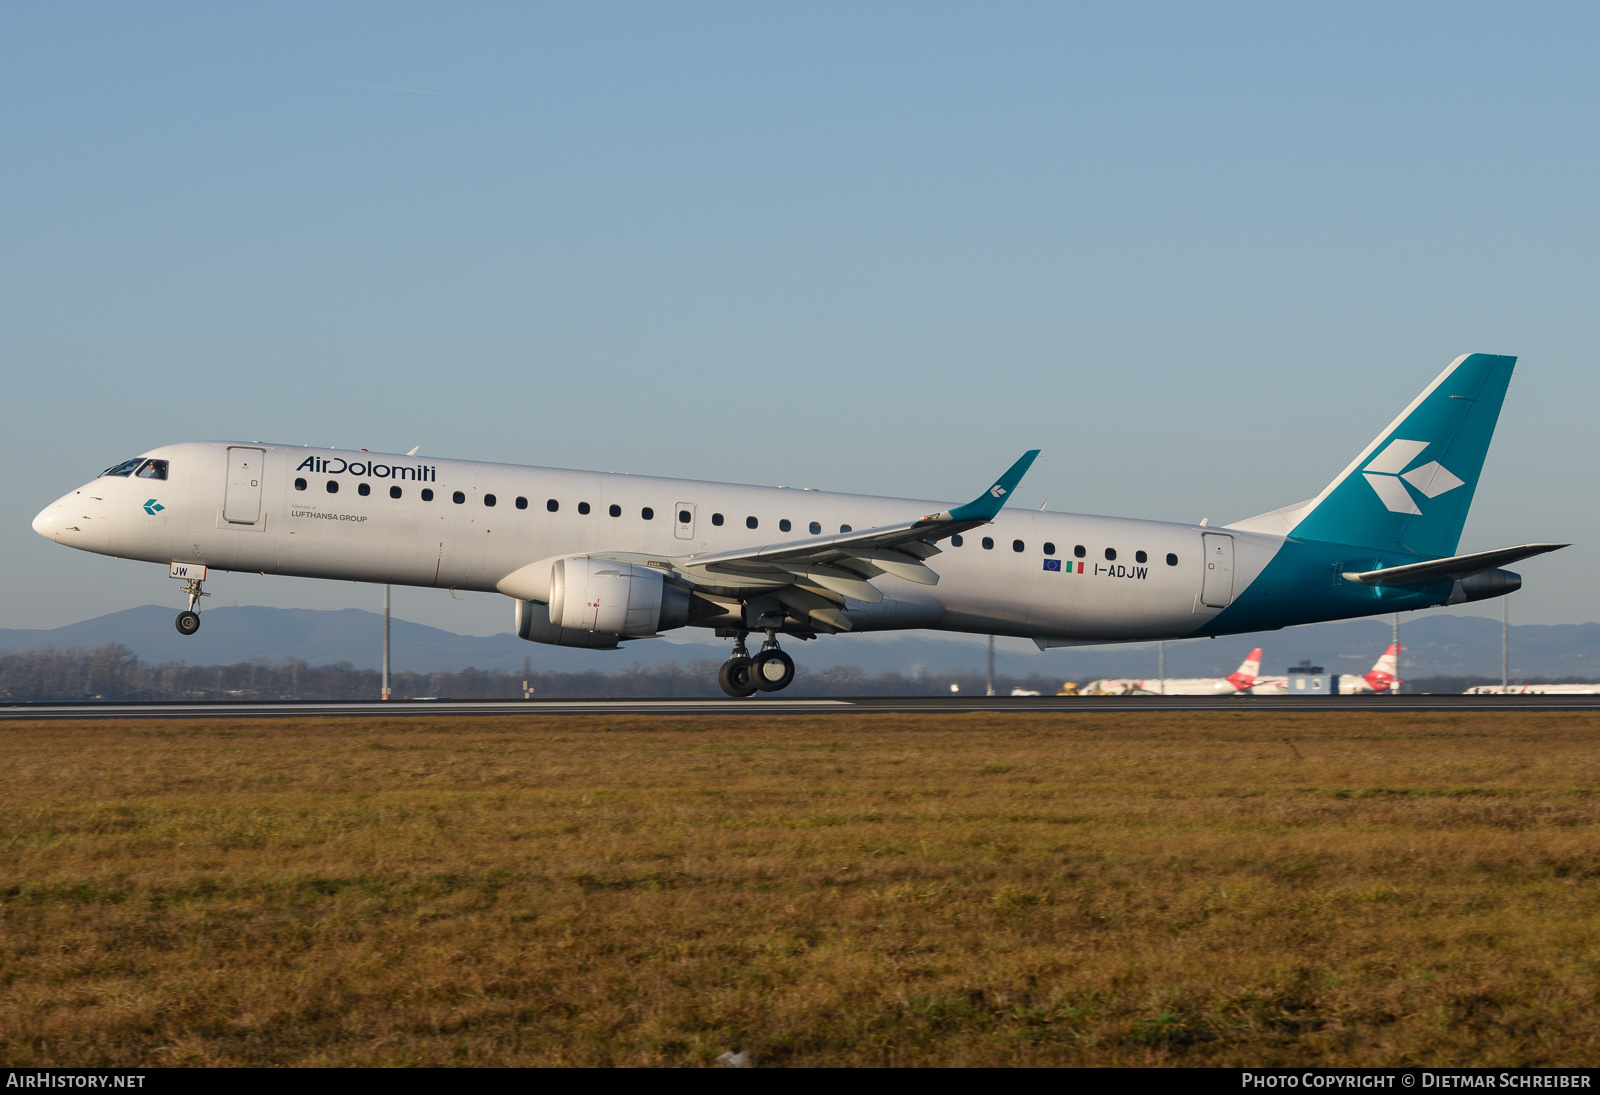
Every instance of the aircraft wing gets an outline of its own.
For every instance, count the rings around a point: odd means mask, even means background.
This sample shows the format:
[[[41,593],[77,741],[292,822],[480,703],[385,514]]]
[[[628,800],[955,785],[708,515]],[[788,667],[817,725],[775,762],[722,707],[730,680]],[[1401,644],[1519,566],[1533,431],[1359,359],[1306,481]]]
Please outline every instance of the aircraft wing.
[[[1445,581],[1462,579],[1481,572],[1498,568],[1529,557],[1563,548],[1571,545],[1543,543],[1499,549],[1361,572],[1345,572],[1342,576],[1347,580],[1361,584],[1403,586],[1423,586]]]
[[[883,596],[870,580],[886,573],[922,585],[935,585],[940,578],[924,561],[940,552],[936,541],[992,521],[1040,451],[1029,450],[996,481],[972,502],[910,521],[846,533],[673,559],[673,568],[698,585],[750,590],[766,589],[803,617],[808,616],[838,630],[849,630],[850,623],[839,610],[845,597],[869,603],[881,603]]]

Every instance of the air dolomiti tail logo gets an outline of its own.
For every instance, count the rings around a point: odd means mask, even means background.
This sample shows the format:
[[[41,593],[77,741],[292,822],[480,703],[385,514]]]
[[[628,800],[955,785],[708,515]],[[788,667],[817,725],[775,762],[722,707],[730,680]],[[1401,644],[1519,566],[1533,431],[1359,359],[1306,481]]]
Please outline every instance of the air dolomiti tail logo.
[[[993,497],[998,498],[1004,496],[1007,492],[1005,488],[999,484],[996,484],[990,488],[989,492]]]
[[[1422,514],[1407,486],[1430,499],[1464,485],[1463,481],[1434,460],[1407,470],[1403,470],[1428,447],[1428,442],[1397,439],[1392,441],[1363,470],[1363,475],[1386,507],[1391,512],[1414,515]]]

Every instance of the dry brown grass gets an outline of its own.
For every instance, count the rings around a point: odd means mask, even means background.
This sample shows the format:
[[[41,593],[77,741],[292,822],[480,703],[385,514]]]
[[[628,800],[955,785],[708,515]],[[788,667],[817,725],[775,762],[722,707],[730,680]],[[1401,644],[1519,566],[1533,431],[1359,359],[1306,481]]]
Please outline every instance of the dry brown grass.
[[[1218,714],[435,719],[7,724],[0,732],[0,1058],[13,1065],[316,1064],[704,1064],[732,1047],[772,1064],[1589,1064],[1600,1055],[1600,856],[1596,856],[1599,718],[1590,715]]]

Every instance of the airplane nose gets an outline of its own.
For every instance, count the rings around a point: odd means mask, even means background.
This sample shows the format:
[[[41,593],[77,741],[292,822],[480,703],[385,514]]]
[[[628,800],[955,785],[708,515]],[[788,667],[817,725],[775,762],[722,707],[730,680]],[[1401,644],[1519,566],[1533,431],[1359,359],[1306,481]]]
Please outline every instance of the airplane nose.
[[[32,522],[33,531],[46,538],[55,540],[60,524],[59,518],[60,506],[59,502],[49,505],[38,513]]]

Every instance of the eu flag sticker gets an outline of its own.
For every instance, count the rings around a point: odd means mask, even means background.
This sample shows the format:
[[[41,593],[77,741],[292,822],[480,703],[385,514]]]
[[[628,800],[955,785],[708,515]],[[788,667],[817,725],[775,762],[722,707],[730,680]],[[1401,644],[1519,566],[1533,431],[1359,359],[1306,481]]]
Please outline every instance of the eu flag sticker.
[[[1043,562],[1043,567],[1045,571],[1061,572],[1061,560],[1046,558]]]

